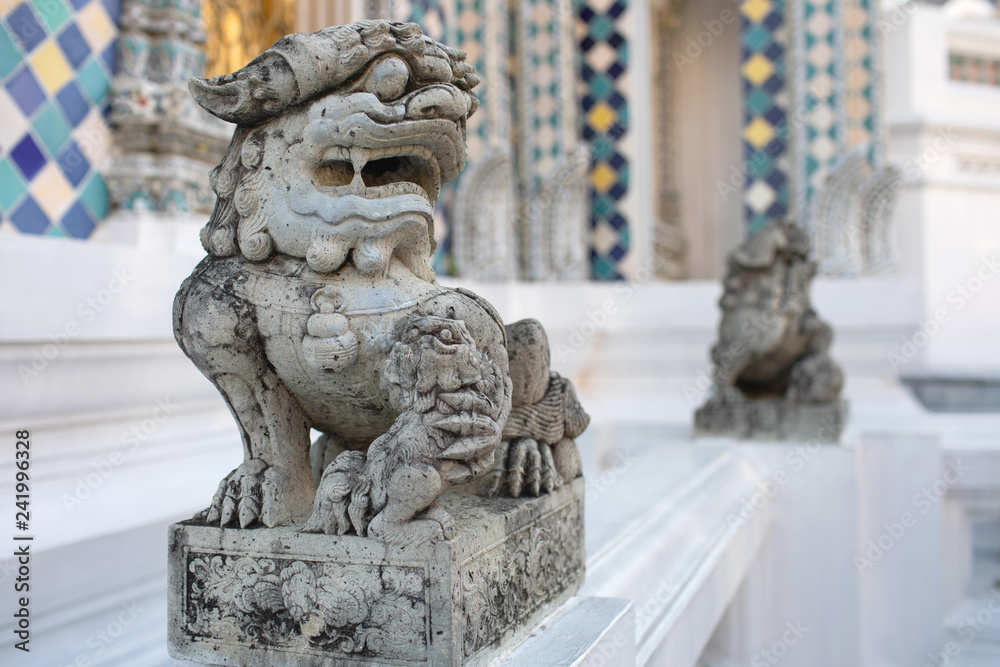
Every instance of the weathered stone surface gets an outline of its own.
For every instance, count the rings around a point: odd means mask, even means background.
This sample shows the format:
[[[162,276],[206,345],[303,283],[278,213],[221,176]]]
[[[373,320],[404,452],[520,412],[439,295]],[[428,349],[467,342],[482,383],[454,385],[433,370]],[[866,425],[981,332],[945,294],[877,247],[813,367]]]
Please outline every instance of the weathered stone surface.
[[[509,373],[506,331],[493,306],[469,291],[438,286],[429,262],[433,247],[433,208],[442,184],[454,179],[465,165],[465,125],[478,103],[470,91],[479,81],[465,54],[424,37],[416,24],[366,20],[305,35],[288,35],[236,74],[190,81],[191,94],[211,114],[238,123],[230,147],[210,180],[219,200],[201,238],[209,255],[182,286],[175,301],[175,335],[182,349],[219,389],[239,421],[247,459],[222,482],[204,517],[211,522],[244,527],[304,524],[307,531],[370,536],[400,544],[447,538],[452,534],[451,518],[435,501],[452,485],[469,483],[491,468],[511,406],[512,378],[541,401],[549,378],[547,341],[539,323],[526,325],[536,333],[512,348],[521,362]],[[309,429],[324,434],[310,456]]]
[[[455,520],[455,538],[404,549],[353,535],[331,536],[302,533],[290,527],[244,530],[208,526],[193,520],[171,526],[169,625],[171,657],[198,663],[250,667],[281,665],[340,667],[381,664],[442,666],[483,665],[526,635],[534,623],[571,596],[581,585],[584,571],[583,515],[583,479],[579,479],[549,494],[534,499],[488,499],[474,495],[447,494],[439,501]]]
[[[837,442],[847,412],[839,397],[843,383],[843,372],[829,354],[833,332],[812,310],[809,291],[817,266],[809,257],[809,237],[792,222],[770,222],[731,253],[720,306],[722,311],[718,343],[712,348],[714,394],[695,415],[695,434],[778,439],[814,439]],[[831,429],[826,437],[817,435],[821,429]]]
[[[847,404],[843,401],[816,404],[800,403],[783,400],[758,400],[729,403],[709,402],[695,413],[695,434],[700,435],[725,436],[744,439],[765,440],[788,440],[805,442],[836,443],[844,428],[847,418]]]
[[[190,83],[193,96],[210,113],[238,124],[225,156],[210,178],[217,205],[201,236],[208,256],[182,286],[175,300],[174,331],[181,348],[222,393],[237,420],[244,446],[245,461],[221,482],[210,506],[192,521],[175,527],[171,560],[171,652],[184,659],[225,665],[478,665],[579,586],[583,570],[582,481],[575,439],[589,423],[569,381],[550,371],[547,339],[539,322],[512,324],[512,332],[530,332],[510,344],[496,309],[473,292],[439,286],[431,268],[434,205],[442,185],[455,178],[464,166],[466,123],[478,104],[470,89],[479,81],[465,54],[425,38],[415,24],[363,21],[284,38],[238,73]],[[511,413],[513,385],[519,386],[517,413]],[[310,429],[322,434],[311,447]]]

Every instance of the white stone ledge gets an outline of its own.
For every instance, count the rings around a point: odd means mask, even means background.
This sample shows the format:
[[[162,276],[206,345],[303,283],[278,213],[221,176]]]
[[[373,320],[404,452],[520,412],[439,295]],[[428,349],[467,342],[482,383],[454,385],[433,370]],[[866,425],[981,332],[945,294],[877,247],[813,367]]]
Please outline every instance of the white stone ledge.
[[[641,516],[629,522],[622,521],[613,501],[600,508],[588,507],[588,532],[593,524],[619,523],[620,531],[595,549],[590,544],[587,578],[580,596],[629,598],[636,604],[637,665],[668,664],[674,667],[693,667],[753,562],[772,522],[771,505],[765,505],[746,522],[732,522],[746,499],[756,491],[759,478],[746,454],[735,450],[665,447],[682,457],[697,449],[710,455],[680,484],[664,489],[664,495]],[[663,461],[651,462],[638,458],[635,463],[652,476],[664,470]],[[627,493],[634,489],[625,481],[623,491]]]

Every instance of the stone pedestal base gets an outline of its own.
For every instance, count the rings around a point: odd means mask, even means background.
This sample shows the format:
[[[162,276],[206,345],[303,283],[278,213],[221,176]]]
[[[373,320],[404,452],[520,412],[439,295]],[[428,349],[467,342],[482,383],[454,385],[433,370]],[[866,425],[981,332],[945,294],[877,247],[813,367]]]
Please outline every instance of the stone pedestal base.
[[[487,499],[450,493],[440,500],[456,522],[455,538],[414,548],[389,547],[373,539],[300,533],[293,528],[224,529],[185,522],[171,526],[169,576],[169,650],[171,657],[196,663],[240,667],[267,667],[276,665],[357,667],[373,665],[432,666],[484,665],[528,635],[535,624],[578,590],[584,575],[583,478],[549,495],[529,499]]]
[[[806,442],[814,440],[823,443],[838,443],[847,418],[847,406],[845,401],[816,404],[798,403],[782,400],[766,400],[718,402],[711,400],[695,412],[694,435],[699,436],[720,436],[760,440],[790,440]]]

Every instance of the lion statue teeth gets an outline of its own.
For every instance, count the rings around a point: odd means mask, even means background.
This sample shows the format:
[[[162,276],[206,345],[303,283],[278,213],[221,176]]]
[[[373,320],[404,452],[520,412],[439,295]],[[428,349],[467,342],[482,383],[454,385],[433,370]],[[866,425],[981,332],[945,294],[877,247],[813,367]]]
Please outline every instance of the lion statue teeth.
[[[472,91],[479,80],[464,54],[423,36],[415,24],[366,20],[305,35],[286,36],[236,74],[190,81],[191,95],[209,112],[236,125],[229,150],[209,178],[218,202],[200,237],[208,255],[181,286],[174,303],[174,332],[180,347],[220,391],[239,425],[246,460],[224,479],[201,520],[214,525],[297,525],[308,531],[359,535],[402,545],[449,538],[454,526],[437,500],[448,488],[471,483],[498,466],[516,481],[493,491],[515,496],[545,492],[580,474],[574,439],[587,425],[567,380],[550,375],[544,333],[515,345],[523,359],[535,345],[540,368],[511,367],[506,329],[493,307],[469,291],[439,286],[429,262],[435,247],[433,211],[441,186],[457,177],[464,166],[466,121],[479,105]],[[547,381],[537,399],[543,403],[517,431],[518,452],[531,439],[530,454],[494,456],[506,436],[514,388],[540,369]],[[310,429],[323,434],[311,446]]]

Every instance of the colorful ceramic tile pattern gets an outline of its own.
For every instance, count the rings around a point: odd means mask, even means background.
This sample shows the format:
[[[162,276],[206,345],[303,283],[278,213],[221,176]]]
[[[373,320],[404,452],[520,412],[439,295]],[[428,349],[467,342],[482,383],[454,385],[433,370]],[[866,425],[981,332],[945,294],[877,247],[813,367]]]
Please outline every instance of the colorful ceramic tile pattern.
[[[808,200],[824,183],[835,161],[844,149],[843,97],[840,93],[843,79],[842,34],[837,0],[804,0],[801,21],[803,51],[802,61],[799,65],[802,69],[802,100],[804,104],[803,157],[805,195]]]
[[[877,101],[876,57],[878,46],[875,42],[877,32],[874,28],[877,17],[878,3],[874,0],[843,0],[844,32],[846,138],[848,149],[867,144],[872,147],[872,161],[876,159],[880,143]]]
[[[580,69],[583,88],[581,103],[582,137],[591,147],[592,167],[590,172],[593,242],[591,250],[592,276],[599,280],[614,280],[623,278],[618,266],[630,249],[629,221],[622,203],[629,190],[629,165],[623,143],[630,126],[629,97],[624,81],[629,64],[629,45],[624,24],[628,9],[628,0],[585,0],[579,7],[578,13],[581,57]]]
[[[0,227],[22,233],[87,239],[108,212],[108,193],[104,182],[93,166],[107,137],[98,136],[109,131],[103,120],[113,70],[116,28],[120,7],[116,0],[46,0],[21,3],[4,8],[0,22],[0,126]]]
[[[754,233],[769,220],[788,216],[790,200],[790,130],[787,117],[789,94],[786,57],[787,36],[784,0],[744,0],[741,4],[741,74],[743,98],[743,140],[746,175],[743,197],[745,217],[750,233]]]
[[[519,6],[518,28],[520,35],[519,43],[522,72],[520,84],[521,132],[520,154],[522,182],[534,192],[553,168],[561,152],[566,147],[561,147],[560,68],[559,49],[560,45],[558,5],[551,0],[522,0]]]
[[[1000,60],[956,53],[949,53],[949,76],[951,80],[1000,87]]]
[[[475,90],[480,103],[480,109],[469,119],[467,130],[468,158],[471,163],[484,155],[488,132],[488,106],[491,102],[490,85],[486,76],[486,49],[485,0],[455,0],[455,16],[454,45],[467,53],[469,62],[473,63],[484,82]]]

